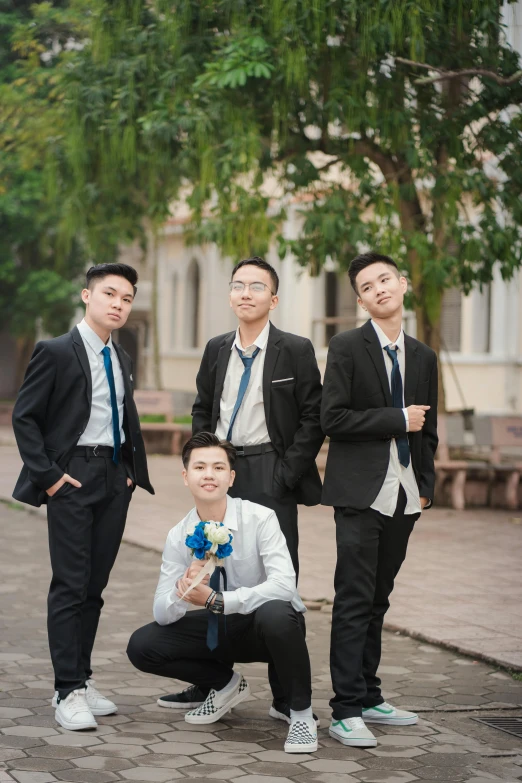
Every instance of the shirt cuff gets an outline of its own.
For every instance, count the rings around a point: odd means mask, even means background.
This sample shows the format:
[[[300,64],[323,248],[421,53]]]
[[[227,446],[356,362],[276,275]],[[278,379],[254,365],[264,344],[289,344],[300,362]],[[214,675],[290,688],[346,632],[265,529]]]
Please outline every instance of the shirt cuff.
[[[224,615],[239,613],[240,601],[239,597],[235,591],[223,591],[224,609]]]
[[[407,410],[407,408],[402,408],[405,419],[406,427],[406,432],[409,432],[409,418]]]

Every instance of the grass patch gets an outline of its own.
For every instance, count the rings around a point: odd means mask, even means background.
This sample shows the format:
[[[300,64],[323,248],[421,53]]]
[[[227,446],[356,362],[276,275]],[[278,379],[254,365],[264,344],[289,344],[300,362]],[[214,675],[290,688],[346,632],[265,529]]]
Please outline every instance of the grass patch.
[[[140,416],[140,421],[143,423],[167,423],[168,420],[166,414],[144,414]],[[177,416],[173,417],[172,422],[179,424],[192,424],[192,416],[187,415],[185,416]]]
[[[15,501],[11,501],[6,499],[0,499],[0,503],[10,510],[18,511],[22,511],[27,510],[24,504]]]

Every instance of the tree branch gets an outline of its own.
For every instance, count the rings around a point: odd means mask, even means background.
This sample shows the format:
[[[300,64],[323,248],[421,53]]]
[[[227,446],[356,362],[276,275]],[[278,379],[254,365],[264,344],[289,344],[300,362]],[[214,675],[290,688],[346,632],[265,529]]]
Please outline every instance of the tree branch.
[[[440,76],[435,76],[419,78],[414,80],[415,85],[423,85],[462,77],[475,76],[481,76],[492,79],[501,85],[509,85],[521,80],[522,76],[522,70],[517,71],[509,77],[503,77],[492,71],[486,69],[474,68],[466,69],[455,71],[448,71],[442,68],[425,63],[421,63],[400,57],[395,57],[395,61],[402,64],[438,72]]]

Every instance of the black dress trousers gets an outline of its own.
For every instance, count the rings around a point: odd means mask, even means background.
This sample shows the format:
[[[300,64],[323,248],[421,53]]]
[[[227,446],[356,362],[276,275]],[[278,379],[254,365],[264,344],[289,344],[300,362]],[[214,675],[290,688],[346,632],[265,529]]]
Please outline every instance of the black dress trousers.
[[[243,456],[238,456],[235,463],[234,468],[236,475],[234,483],[228,493],[233,497],[237,497],[251,501],[270,508],[275,511],[282,531],[285,537],[295,571],[297,577],[299,572],[298,549],[299,540],[298,533],[298,509],[294,493],[280,482],[277,476],[277,469],[280,458],[274,450],[263,454]]]
[[[72,691],[82,687],[92,674],[91,656],[103,602],[102,595],[118,552],[125,526],[127,512],[132,491],[127,485],[126,472],[122,463],[115,465],[110,456],[84,456],[72,456],[65,470],[70,475],[82,483],[80,489],[66,483],[47,502],[48,529],[52,576],[48,599],[48,634],[51,657],[55,674],[55,687],[62,699]],[[82,447],[78,447],[75,454],[83,451]]]
[[[384,616],[389,607],[389,597],[393,589],[395,578],[405,558],[409,538],[419,514],[405,515],[406,495],[401,486],[395,513],[391,518],[371,508],[360,510],[343,507],[335,508],[337,559],[334,584],[335,592],[332,620],[330,663],[334,696],[330,702],[335,720],[362,716],[362,709],[376,706],[384,701],[380,689],[380,680],[377,675],[381,654],[381,638]]]
[[[307,709],[311,703],[311,677],[310,662],[304,634],[304,617],[292,607],[291,603],[274,599],[265,603],[249,615],[232,614],[225,617],[219,616],[219,645],[212,651],[207,647],[206,640],[209,614],[207,610],[191,611],[174,623],[162,626],[154,622],[137,630],[130,639],[127,651],[130,660],[139,670],[196,684],[207,693],[212,688],[219,690],[226,686],[231,679],[234,662],[269,662],[273,664],[284,689],[284,698],[293,710]]]

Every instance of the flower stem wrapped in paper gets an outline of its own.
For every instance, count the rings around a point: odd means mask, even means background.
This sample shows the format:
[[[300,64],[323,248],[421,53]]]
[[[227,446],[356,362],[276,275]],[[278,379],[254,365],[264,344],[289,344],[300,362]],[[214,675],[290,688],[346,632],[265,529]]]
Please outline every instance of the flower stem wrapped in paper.
[[[233,537],[228,528],[222,522],[206,521],[200,521],[186,537],[185,543],[191,550],[194,557],[199,560],[207,560],[207,562],[189,587],[183,594],[179,600],[184,599],[187,594],[204,580],[207,575],[211,576],[216,568],[220,566],[220,561],[222,561],[232,553],[233,549],[231,544]]]

